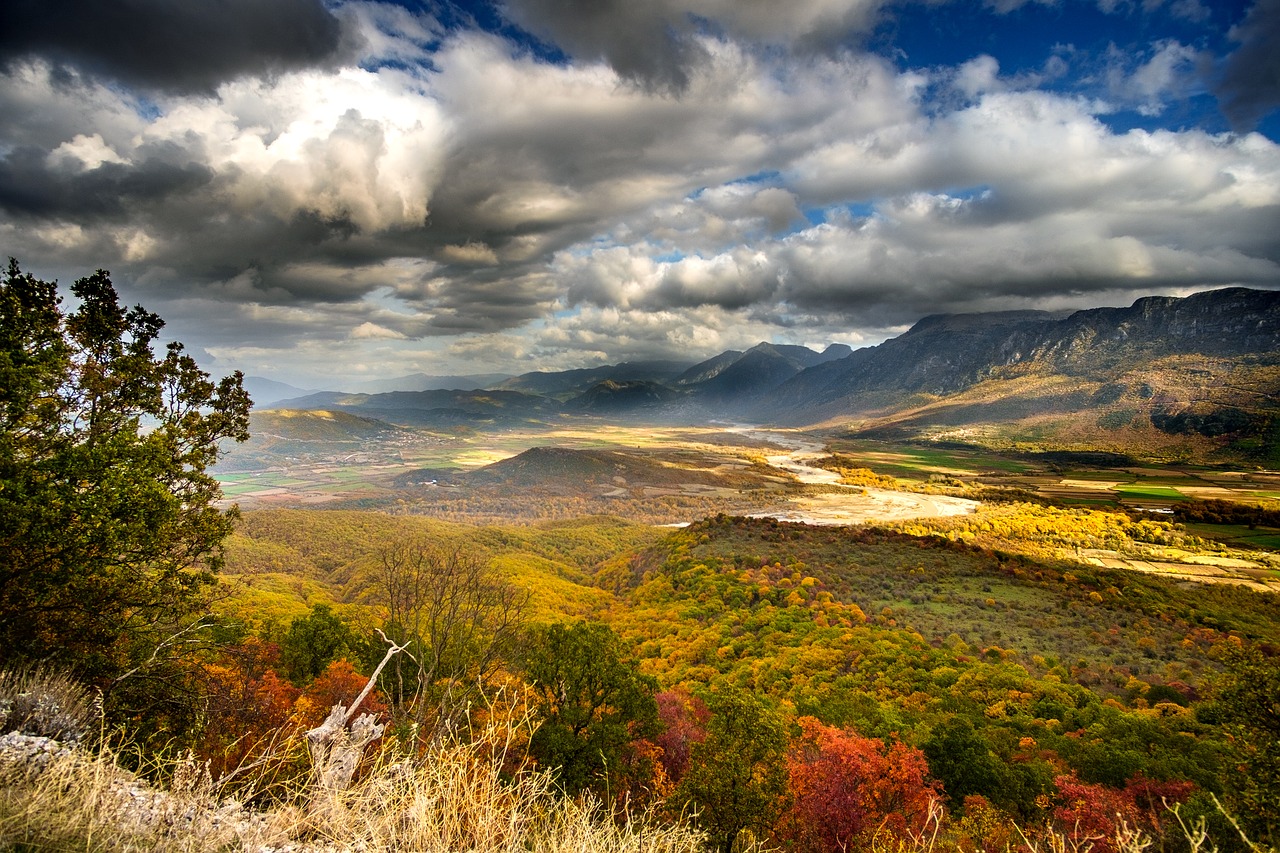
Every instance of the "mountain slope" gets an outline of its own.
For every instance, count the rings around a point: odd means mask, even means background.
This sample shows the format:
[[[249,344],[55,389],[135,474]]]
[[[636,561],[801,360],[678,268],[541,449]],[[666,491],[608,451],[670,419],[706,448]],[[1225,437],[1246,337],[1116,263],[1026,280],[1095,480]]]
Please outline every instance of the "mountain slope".
[[[696,396],[704,400],[741,402],[767,393],[804,370],[849,352],[847,347],[835,344],[822,354],[803,346],[772,344],[766,342],[757,345],[725,364],[727,353],[696,366],[686,376],[698,370],[707,377],[690,385]]]
[[[1232,288],[1180,298],[1146,298],[1127,308],[1092,309],[1061,316],[1037,311],[927,317],[899,338],[805,370],[777,388],[753,415],[781,423],[853,422],[858,428],[904,435],[929,427],[1016,423],[1040,435],[1086,443],[1125,442],[1176,444],[1185,438],[1203,450],[1235,441],[1264,450],[1280,414],[1280,293]]]
[[[554,372],[530,372],[507,380],[493,387],[500,390],[534,394],[565,399],[580,394],[598,383],[610,380],[621,382],[648,381],[653,382],[671,382],[690,366],[686,361],[647,361],[643,362],[624,362],[619,364]]]
[[[555,402],[545,397],[509,391],[489,390],[471,391],[437,390],[412,392],[404,391],[379,394],[351,394],[340,392],[322,392],[277,403],[276,408],[341,411],[382,420],[399,425],[448,427],[452,425],[517,423],[555,413],[559,407]]]
[[[605,380],[580,395],[565,402],[563,406],[564,410],[598,414],[627,414],[652,410],[675,401],[682,396],[679,392],[655,382],[645,381],[625,381]]]

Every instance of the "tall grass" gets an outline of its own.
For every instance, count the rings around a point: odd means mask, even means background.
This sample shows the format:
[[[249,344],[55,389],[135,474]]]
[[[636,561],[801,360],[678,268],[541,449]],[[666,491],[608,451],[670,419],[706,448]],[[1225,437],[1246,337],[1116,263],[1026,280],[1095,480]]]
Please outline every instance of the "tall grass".
[[[512,731],[489,731],[473,742],[444,744],[410,762],[388,742],[353,786],[338,794],[319,793],[301,779],[291,791],[274,790],[275,806],[254,812],[225,797],[200,765],[185,759],[154,770],[171,781],[160,791],[123,769],[109,748],[93,754],[71,750],[52,760],[43,772],[30,772],[16,765],[0,766],[0,851],[83,851],[95,853],[225,853],[229,851],[316,853],[334,851],[440,853],[512,853],[530,851],[590,853],[692,853],[703,848],[703,835],[686,825],[663,823],[648,814],[615,813],[593,799],[565,799],[549,773],[528,768],[504,769]]]

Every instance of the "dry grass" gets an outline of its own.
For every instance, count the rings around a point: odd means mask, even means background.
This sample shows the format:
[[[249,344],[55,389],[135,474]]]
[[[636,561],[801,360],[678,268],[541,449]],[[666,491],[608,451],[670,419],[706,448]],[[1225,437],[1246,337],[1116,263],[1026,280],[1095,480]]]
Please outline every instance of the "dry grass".
[[[98,714],[93,697],[87,689],[66,675],[52,670],[37,667],[29,670],[0,670],[0,732],[20,732],[31,735],[50,737],[65,742],[82,741],[96,726]]]
[[[372,759],[364,776],[347,791],[334,795],[320,795],[302,783],[282,802],[265,811],[250,811],[222,795],[202,767],[188,760],[160,768],[171,781],[159,791],[124,769],[109,749],[93,755],[71,750],[50,761],[41,773],[24,772],[19,765],[0,766],[0,851],[83,851],[97,853],[206,853],[233,851],[308,853],[339,851],[424,853],[546,851],[641,853],[681,853],[702,850],[703,835],[684,825],[664,824],[647,814],[612,813],[596,801],[564,799],[549,774],[527,768],[506,768],[508,747],[520,734],[510,722],[468,744],[447,744],[410,763],[391,743]]]

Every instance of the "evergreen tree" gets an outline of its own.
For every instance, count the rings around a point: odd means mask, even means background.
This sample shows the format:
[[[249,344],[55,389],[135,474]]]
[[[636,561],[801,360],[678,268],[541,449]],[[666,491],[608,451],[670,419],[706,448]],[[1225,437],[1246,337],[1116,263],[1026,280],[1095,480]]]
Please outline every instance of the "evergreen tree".
[[[634,664],[626,659],[620,639],[606,624],[580,622],[568,627],[558,624],[533,632],[525,655],[524,674],[537,693],[541,723],[531,739],[530,750],[545,766],[558,768],[559,780],[566,791],[575,794],[617,773],[624,766],[625,751],[634,741],[655,735],[658,730],[657,681],[638,673]]]
[[[214,384],[177,342],[155,353],[162,319],[140,307],[122,309],[107,272],[100,270],[71,286],[79,308],[64,314],[55,283],[38,280],[11,261],[0,287],[0,665],[17,665],[36,660],[53,662],[107,687],[125,673],[143,671],[179,644],[169,640],[204,609],[221,561],[218,545],[232,527],[234,515],[215,506],[221,491],[206,469],[217,459],[221,439],[246,440],[250,402],[238,373]]]

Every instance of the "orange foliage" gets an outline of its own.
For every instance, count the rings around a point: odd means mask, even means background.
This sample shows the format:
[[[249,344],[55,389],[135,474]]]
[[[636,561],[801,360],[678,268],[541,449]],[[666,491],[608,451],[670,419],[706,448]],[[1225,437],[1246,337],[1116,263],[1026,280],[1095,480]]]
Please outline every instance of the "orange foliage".
[[[278,647],[250,636],[244,643],[226,648],[221,662],[204,664],[198,672],[206,703],[206,722],[195,750],[200,757],[208,761],[211,774],[217,778],[252,760],[278,735],[283,733],[299,691],[268,668],[278,660]]]
[[[293,707],[292,720],[299,729],[309,729],[321,725],[334,705],[341,704],[347,707],[358,697],[369,679],[359,674],[351,663],[344,658],[331,662],[323,673],[302,692]],[[381,719],[386,719],[388,709],[376,687],[362,703],[358,713],[369,713]]]

